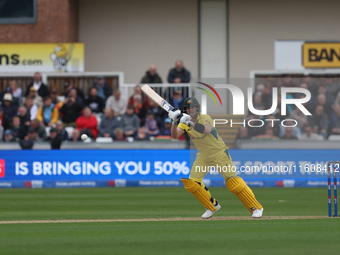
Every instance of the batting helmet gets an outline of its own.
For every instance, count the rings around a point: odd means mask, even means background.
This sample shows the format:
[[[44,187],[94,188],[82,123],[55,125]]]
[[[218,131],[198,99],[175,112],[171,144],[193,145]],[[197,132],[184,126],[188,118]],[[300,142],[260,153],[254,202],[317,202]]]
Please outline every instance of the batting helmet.
[[[192,107],[197,106],[198,108],[198,112],[200,109],[200,105],[198,101],[195,97],[189,97],[185,99],[183,103],[183,109],[185,110],[186,107]]]

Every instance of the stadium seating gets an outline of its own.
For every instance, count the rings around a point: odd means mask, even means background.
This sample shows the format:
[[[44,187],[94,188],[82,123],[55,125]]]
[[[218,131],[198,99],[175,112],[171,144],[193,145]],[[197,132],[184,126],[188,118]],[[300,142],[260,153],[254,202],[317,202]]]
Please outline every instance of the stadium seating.
[[[97,143],[112,143],[113,141],[114,140],[110,137],[99,137],[94,141]]]
[[[328,138],[329,141],[340,141],[340,135],[330,135]]]

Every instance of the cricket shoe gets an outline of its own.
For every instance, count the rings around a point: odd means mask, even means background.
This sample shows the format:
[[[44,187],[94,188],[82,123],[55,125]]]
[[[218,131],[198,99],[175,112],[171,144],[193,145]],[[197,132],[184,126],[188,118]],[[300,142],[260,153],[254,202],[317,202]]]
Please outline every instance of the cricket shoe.
[[[202,219],[208,219],[212,217],[214,213],[215,213],[219,210],[221,209],[221,205],[220,204],[216,204],[218,205],[215,205],[216,210],[214,211],[212,211],[208,209],[206,209],[206,212],[202,215]]]
[[[263,209],[264,211],[263,207],[260,209],[255,209],[252,214],[252,217],[255,218],[261,218],[263,213]]]

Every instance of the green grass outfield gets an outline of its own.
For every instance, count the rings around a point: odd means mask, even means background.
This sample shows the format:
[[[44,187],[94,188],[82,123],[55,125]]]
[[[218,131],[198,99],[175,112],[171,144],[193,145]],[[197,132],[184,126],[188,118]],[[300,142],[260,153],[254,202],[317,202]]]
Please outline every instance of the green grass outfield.
[[[186,254],[259,254],[263,255],[280,254],[315,254],[336,253],[340,252],[340,220],[333,218],[302,219],[303,216],[327,216],[327,188],[321,188],[253,188],[254,192],[264,207],[264,216],[297,216],[301,219],[264,219],[248,220],[251,216],[239,200],[225,188],[210,188],[212,193],[219,201],[223,208],[216,215],[216,220],[196,220],[205,211],[193,196],[181,188],[75,188],[73,189],[0,189],[0,221],[67,220],[137,219],[160,218],[181,218],[170,221],[93,222],[53,223],[24,223],[0,224],[0,255],[15,254],[169,254],[173,255]],[[197,218],[189,221],[182,218],[194,217]],[[225,219],[218,217],[230,217]]]

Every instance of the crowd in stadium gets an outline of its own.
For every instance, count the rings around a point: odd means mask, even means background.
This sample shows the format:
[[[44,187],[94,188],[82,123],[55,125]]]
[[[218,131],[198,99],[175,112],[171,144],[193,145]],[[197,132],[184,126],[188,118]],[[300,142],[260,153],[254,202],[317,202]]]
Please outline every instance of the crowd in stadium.
[[[113,90],[106,82],[104,76],[97,76],[96,81],[90,89],[87,97],[81,89],[68,82],[64,83],[63,94],[59,94],[57,90],[49,90],[48,86],[42,82],[41,73],[36,72],[31,83],[27,87],[26,92],[18,87],[15,79],[11,80],[5,90],[0,93],[0,135],[2,142],[19,142],[22,149],[29,149],[33,147],[34,142],[49,141],[53,149],[58,149],[63,141],[79,141],[82,133],[94,140],[100,137],[110,137],[115,141],[137,140],[170,139],[171,122],[165,111],[156,105],[143,94],[139,85],[134,88],[134,93],[128,98],[124,98],[119,89]],[[190,73],[183,65],[183,61],[177,60],[175,66],[169,72],[168,83],[188,83],[190,79]],[[142,79],[141,83],[162,83],[155,66],[151,66]],[[170,103],[178,108],[184,99],[180,89],[174,90]]]
[[[144,95],[138,85],[134,89],[134,93],[128,98],[124,98],[119,89],[113,91],[102,76],[97,76],[95,84],[90,89],[87,97],[81,89],[68,82],[64,83],[63,94],[59,94],[57,90],[49,90],[47,85],[42,82],[41,75],[38,71],[34,76],[32,82],[25,91],[18,87],[15,80],[11,80],[5,91],[0,92],[0,134],[2,142],[19,142],[22,148],[32,148],[35,141],[50,141],[52,148],[60,148],[62,141],[80,141],[81,134],[85,134],[94,140],[100,137],[111,137],[114,141],[139,140],[152,140],[156,138],[170,138],[171,121],[167,117],[166,112],[156,105]],[[307,88],[312,94],[311,100],[304,105],[313,115],[305,116],[298,108],[293,108],[291,104],[287,106],[287,116],[281,116],[280,104],[271,116],[256,116],[250,113],[246,116],[246,121],[253,119],[267,119],[262,128],[241,127],[237,139],[248,139],[325,140],[331,135],[340,135],[340,85],[335,82],[333,76],[327,76],[321,84],[318,79],[307,76],[303,77],[301,85],[294,84],[291,75],[285,75],[278,85],[275,79],[267,78],[264,84],[257,84],[253,99],[254,108],[261,110],[270,108],[272,104],[272,86],[278,86]],[[177,61],[175,67],[169,71],[168,83],[186,83],[190,81],[190,72],[184,68],[182,61]],[[163,83],[155,66],[151,66],[142,79],[140,83]],[[175,88],[169,101],[174,106],[180,108],[183,100],[182,90]],[[297,127],[283,127],[279,121],[268,121],[268,119],[297,119]],[[296,98],[305,95],[297,94],[287,94],[287,98]],[[282,102],[279,95],[278,103]],[[293,123],[286,122],[286,126]]]
[[[259,110],[268,109],[272,106],[272,87],[299,87],[307,89],[311,92],[311,99],[303,105],[312,115],[308,116],[301,112],[299,108],[292,105],[287,105],[287,116],[281,115],[280,94],[278,96],[278,106],[275,112],[269,116],[256,116],[251,113],[248,114],[247,121],[253,119],[267,119],[261,128],[241,127],[240,131],[238,135],[238,139],[267,139],[298,140],[327,140],[332,135],[340,135],[340,84],[335,81],[336,77],[329,75],[322,78],[313,78],[310,76],[303,77],[300,84],[295,84],[291,75],[286,75],[281,79],[266,78],[265,84],[257,84],[255,93],[253,95],[253,100],[254,108]],[[268,119],[276,119],[280,120],[287,119],[291,119],[296,120],[297,125],[293,122],[286,121],[284,125],[293,127],[283,127],[279,121],[268,121]],[[294,98],[305,97],[305,95],[299,93],[287,94],[287,99]]]

